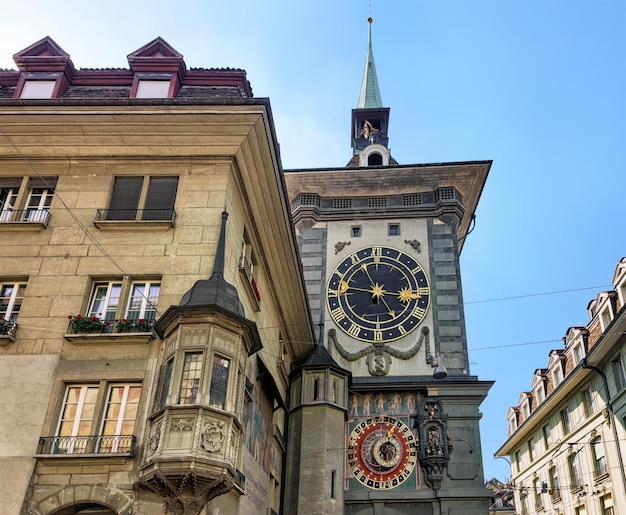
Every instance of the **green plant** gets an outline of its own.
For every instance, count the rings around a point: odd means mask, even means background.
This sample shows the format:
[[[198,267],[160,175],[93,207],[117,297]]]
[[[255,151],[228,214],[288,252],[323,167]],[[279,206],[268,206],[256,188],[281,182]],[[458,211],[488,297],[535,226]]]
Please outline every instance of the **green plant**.
[[[151,332],[153,327],[153,321],[146,319],[122,319],[120,320],[116,320],[116,332],[120,333],[129,332]]]
[[[68,319],[70,320],[69,332],[74,334],[95,333],[99,333],[108,332],[109,322],[94,316],[90,317],[84,317],[79,314],[77,315],[68,315]]]

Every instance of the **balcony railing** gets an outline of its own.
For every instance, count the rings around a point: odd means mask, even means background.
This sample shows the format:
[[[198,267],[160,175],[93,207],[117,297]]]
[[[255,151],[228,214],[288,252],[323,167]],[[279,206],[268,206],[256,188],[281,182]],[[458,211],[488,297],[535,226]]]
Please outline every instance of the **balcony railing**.
[[[133,457],[137,438],[133,435],[98,435],[96,436],[58,436],[40,437],[37,450],[37,454],[46,455],[74,455],[97,454],[127,454]]]
[[[97,209],[95,222],[156,222],[169,222],[173,224],[176,218],[176,212],[172,209]]]
[[[151,333],[156,321],[153,319],[136,319],[138,320],[125,319],[114,321],[103,320],[96,317],[83,317],[79,319],[75,318],[70,321],[68,327],[67,334],[118,334],[123,333],[127,334],[134,333]]]
[[[0,212],[0,223],[31,223],[43,225],[47,227],[48,221],[49,223],[50,214],[48,209],[36,209],[14,210],[5,209],[7,210]]]
[[[5,336],[14,337],[16,331],[18,326],[17,322],[6,320],[0,320],[0,335]]]

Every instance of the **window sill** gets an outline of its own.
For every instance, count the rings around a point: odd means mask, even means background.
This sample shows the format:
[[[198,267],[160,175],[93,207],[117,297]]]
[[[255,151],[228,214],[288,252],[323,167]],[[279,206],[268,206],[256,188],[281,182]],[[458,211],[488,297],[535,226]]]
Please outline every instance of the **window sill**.
[[[146,344],[157,337],[151,332],[139,332],[135,333],[95,333],[91,334],[87,333],[81,334],[65,334],[64,338],[76,345],[89,345],[94,344],[99,345],[103,343],[124,344]]]
[[[29,221],[11,221],[7,222],[3,221],[0,224],[0,232],[30,231],[32,232],[36,231],[40,231],[48,228],[48,224],[47,221],[43,222]]]
[[[610,477],[610,474],[607,472],[604,473],[595,475],[594,478],[594,485],[602,483]]]
[[[153,221],[155,220],[146,221],[140,220],[141,221],[131,220],[127,221],[109,220],[97,220],[93,222],[94,226],[101,230],[120,230],[124,231],[139,230],[159,230],[173,228],[175,227],[174,220]]]

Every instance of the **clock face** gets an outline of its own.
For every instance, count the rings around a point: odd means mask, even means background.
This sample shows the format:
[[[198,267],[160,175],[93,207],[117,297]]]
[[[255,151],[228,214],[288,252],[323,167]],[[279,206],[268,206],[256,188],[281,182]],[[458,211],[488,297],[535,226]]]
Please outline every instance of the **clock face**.
[[[406,481],[414,469],[417,459],[417,441],[410,428],[402,421],[393,417],[380,415],[359,422],[350,434],[348,441],[347,454],[348,465],[356,480],[368,488],[380,490],[393,489]]]
[[[335,323],[349,336],[369,343],[392,341],[403,337],[415,329],[425,318],[430,302],[430,291],[427,277],[421,265],[412,257],[394,248],[381,246],[374,246],[361,249],[345,258],[331,274],[327,290],[327,301],[330,314]]]

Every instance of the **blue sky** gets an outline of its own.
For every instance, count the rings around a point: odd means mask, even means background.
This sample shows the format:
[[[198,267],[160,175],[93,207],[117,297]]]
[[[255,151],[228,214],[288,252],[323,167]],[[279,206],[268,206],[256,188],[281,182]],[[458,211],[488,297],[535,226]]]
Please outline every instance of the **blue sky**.
[[[626,232],[623,228],[626,184],[626,0],[372,0],[374,53],[383,103],[391,109],[389,137],[393,156],[402,164],[493,159],[494,163],[478,207],[476,228],[468,237],[461,257],[471,373],[496,382],[482,408],[481,424],[485,477],[509,477],[508,463],[491,457],[507,436],[506,411],[530,385],[534,369],[546,366],[549,350],[558,348],[568,327],[588,323],[586,305],[610,284],[616,263],[626,254]],[[127,67],[126,56],[159,35],[185,56],[186,66],[246,68],[255,96],[270,97],[284,168],[344,166],[350,158],[350,114],[357,102],[366,54],[368,2],[345,0],[290,1],[286,0],[181,1],[85,2],[27,0],[2,6],[3,28],[0,32],[0,68],[14,68],[12,55],[49,34],[69,55],[77,68]],[[533,295],[574,289],[564,294]]]

